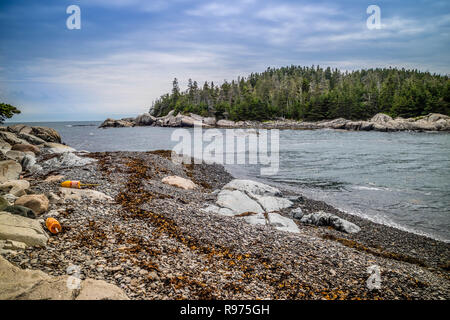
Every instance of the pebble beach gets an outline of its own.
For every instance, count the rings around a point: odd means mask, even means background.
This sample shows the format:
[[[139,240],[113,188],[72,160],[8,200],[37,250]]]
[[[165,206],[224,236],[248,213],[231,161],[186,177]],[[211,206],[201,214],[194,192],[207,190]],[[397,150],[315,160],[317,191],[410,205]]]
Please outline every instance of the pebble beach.
[[[70,162],[58,161],[67,153],[53,154],[41,153],[35,161],[42,166],[40,171],[24,173],[23,178],[30,182],[29,193],[45,195],[49,200],[48,210],[35,218],[44,226],[46,217],[54,217],[61,223],[62,232],[55,234],[45,231],[48,235],[47,247],[28,246],[25,250],[7,251],[1,255],[12,264],[22,269],[40,270],[53,277],[66,276],[68,266],[78,266],[81,280],[90,279],[101,280],[122,290],[129,299],[191,299],[195,300],[228,299],[428,299],[446,300],[450,298],[449,259],[449,244],[373,222],[344,213],[324,203],[281,189],[282,196],[294,204],[277,212],[283,217],[291,219],[293,210],[300,208],[305,214],[325,211],[358,225],[362,231],[353,234],[342,232],[329,227],[309,225],[292,218],[300,232],[294,233],[278,230],[269,225],[245,223],[243,216],[226,216],[204,210],[206,206],[215,204],[218,191],[234,179],[222,166],[211,164],[176,164],[170,160],[170,151],[146,152],[106,152],[102,153],[72,152],[75,156],[86,160],[83,166],[72,166]],[[61,192],[60,182],[64,180],[76,180],[98,185],[87,188],[98,192],[90,194]],[[195,189],[184,189],[161,181],[168,176],[180,177],[195,183]],[[381,283],[378,288],[369,288],[370,266],[379,267]]]

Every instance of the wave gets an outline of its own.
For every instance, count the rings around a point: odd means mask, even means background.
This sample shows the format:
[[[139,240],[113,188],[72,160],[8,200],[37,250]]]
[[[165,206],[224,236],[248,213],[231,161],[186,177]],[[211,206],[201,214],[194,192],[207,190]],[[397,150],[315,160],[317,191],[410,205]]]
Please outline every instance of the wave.
[[[359,190],[363,190],[378,191],[390,191],[390,189],[388,188],[376,187],[360,186],[352,186],[353,189]]]

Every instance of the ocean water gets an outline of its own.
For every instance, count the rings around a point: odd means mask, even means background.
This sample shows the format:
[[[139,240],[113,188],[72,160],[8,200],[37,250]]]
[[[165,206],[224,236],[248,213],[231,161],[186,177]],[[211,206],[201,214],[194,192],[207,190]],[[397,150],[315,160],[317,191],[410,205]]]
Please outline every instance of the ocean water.
[[[314,199],[322,200],[344,211],[405,230],[430,236],[447,242],[450,241],[450,133],[378,132],[352,132],[332,130],[282,130],[280,134],[279,170],[277,174],[270,176],[261,176],[259,165],[225,165],[235,177],[257,179],[302,193]],[[175,128],[142,127],[98,129],[99,122],[54,122],[29,124],[51,127],[59,131],[65,143],[79,150],[98,151],[144,151],[162,149],[172,149],[178,142],[170,140]]]

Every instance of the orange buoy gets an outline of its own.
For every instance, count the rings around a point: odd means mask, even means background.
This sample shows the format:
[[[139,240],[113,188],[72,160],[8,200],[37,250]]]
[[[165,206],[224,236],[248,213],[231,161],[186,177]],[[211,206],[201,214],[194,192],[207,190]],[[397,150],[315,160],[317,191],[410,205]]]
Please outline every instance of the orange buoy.
[[[62,228],[59,222],[55,219],[50,217],[51,218],[47,218],[46,222],[46,226],[51,233],[56,234],[62,231]]]
[[[61,187],[70,188],[81,188],[81,184],[80,181],[65,181],[61,183]]]
[[[61,187],[70,188],[76,188],[80,189],[82,185],[83,186],[98,186],[98,184],[83,184],[79,181],[65,181],[61,183]]]

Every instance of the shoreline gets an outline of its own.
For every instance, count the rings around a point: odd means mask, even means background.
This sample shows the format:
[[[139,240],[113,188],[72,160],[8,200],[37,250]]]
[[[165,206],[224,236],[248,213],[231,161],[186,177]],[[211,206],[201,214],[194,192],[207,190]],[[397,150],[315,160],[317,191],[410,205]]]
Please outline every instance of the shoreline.
[[[170,158],[171,152],[162,150],[143,152],[79,152],[67,146],[46,142],[35,157],[35,167],[24,166],[19,181],[26,180],[29,184],[24,193],[33,196],[44,196],[48,201],[47,207],[33,218],[16,217],[35,225],[45,236],[45,246],[28,245],[23,248],[3,250],[0,266],[7,269],[18,268],[16,272],[43,272],[53,280],[44,279],[27,287],[24,279],[0,279],[9,283],[15,289],[25,287],[22,292],[5,296],[14,299],[72,299],[90,296],[67,290],[65,285],[70,265],[77,267],[82,285],[87,286],[96,281],[101,287],[101,297],[115,299],[308,299],[450,299],[449,261],[450,244],[373,222],[341,211],[321,201],[315,201],[291,190],[275,189],[267,185],[260,186],[264,192],[275,192],[278,196],[264,198],[282,206],[260,215],[266,223],[259,223],[255,211],[229,216],[206,210],[219,202],[219,196],[229,184],[238,181],[223,166],[216,164],[174,164]],[[347,233],[333,227],[311,225],[294,216],[300,211],[303,216],[323,211],[345,220],[347,224],[355,224],[359,232]],[[368,288],[369,268],[378,267],[381,273],[381,288]],[[62,180],[76,180],[97,185],[82,189],[60,188]],[[45,218],[54,217],[61,223],[62,231],[53,235],[45,228]],[[10,131],[1,131],[13,143],[15,135]],[[39,283],[61,283],[59,289]],[[175,184],[164,181],[169,176],[177,178]],[[33,129],[47,139],[44,129]],[[37,144],[37,138],[21,134]],[[28,128],[15,127],[20,132]]]
[[[243,121],[219,120],[214,117],[203,117],[199,115],[191,113],[187,115],[177,114],[176,116],[172,110],[168,115],[161,117],[155,117],[147,113],[140,115],[135,118],[126,118],[118,120],[107,118],[98,128],[111,128],[141,126],[174,127],[188,127],[199,126],[206,128],[245,129],[259,129],[300,130],[333,129],[352,131],[380,131],[384,132],[407,131],[427,131],[450,132],[450,117],[446,115],[431,113],[423,116],[412,118],[403,118],[399,117],[394,119],[388,115],[381,113],[374,115],[371,119],[354,121],[341,118],[330,120],[325,120],[314,122],[291,120],[287,119],[266,121],[262,122],[258,121]]]
[[[342,212],[322,202],[302,197],[301,207],[306,213],[325,210],[359,225],[362,231],[351,235],[325,227],[310,226],[296,222],[300,229],[299,235],[244,223],[239,219],[205,212],[200,209],[214,200],[214,191],[234,178],[221,166],[204,164],[188,166],[175,165],[167,157],[167,151],[149,152],[120,152],[78,153],[80,157],[98,160],[83,167],[47,168],[33,179],[32,187],[37,193],[58,193],[59,184],[42,182],[49,173],[100,184],[95,190],[112,197],[113,201],[99,202],[86,198],[53,203],[49,210],[57,210],[64,230],[61,234],[50,236],[48,248],[28,248],[22,253],[6,256],[8,260],[24,268],[40,269],[54,276],[63,276],[69,263],[80,264],[83,277],[104,280],[124,290],[131,299],[324,299],[448,299],[450,295],[447,263],[450,245],[436,240],[375,223]],[[195,191],[181,189],[161,183],[161,178],[173,174],[192,180],[201,187]],[[374,264],[381,265],[383,285],[382,290],[368,290],[366,268]],[[287,209],[279,213],[287,217],[291,209]],[[284,197],[300,195],[283,192]]]

